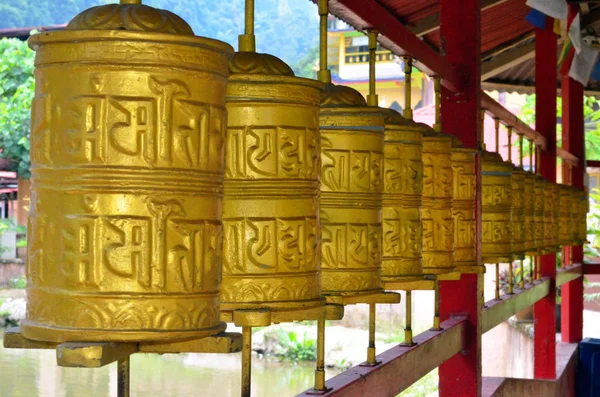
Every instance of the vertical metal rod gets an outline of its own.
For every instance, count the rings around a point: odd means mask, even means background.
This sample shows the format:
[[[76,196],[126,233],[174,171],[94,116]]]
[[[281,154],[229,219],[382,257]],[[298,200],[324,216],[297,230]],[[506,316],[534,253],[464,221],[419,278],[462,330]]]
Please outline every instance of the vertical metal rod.
[[[378,106],[378,97],[376,93],[376,58],[377,40],[378,32],[372,28],[367,31],[368,38],[369,50],[369,93],[367,97],[368,105],[374,107]]]
[[[411,102],[411,84],[412,62],[412,58],[409,56],[403,56],[404,62],[405,84],[405,106],[403,111],[403,115],[406,119],[413,120],[413,112]]]
[[[523,148],[523,134],[519,134],[519,165],[522,169],[523,167],[523,157],[524,153]]]
[[[536,278],[536,280],[540,280],[540,258],[539,256],[535,258]]]
[[[405,336],[403,344],[406,345],[414,345],[412,329],[412,291],[408,290],[406,292],[406,313]]]
[[[314,389],[318,391],[323,391],[326,389],[325,386],[325,318],[323,317],[317,320],[317,352],[316,363],[315,380],[315,384]]]
[[[524,289],[525,283],[525,278],[524,263],[524,259],[521,259],[520,262],[520,270],[521,274],[520,287],[522,289]]]
[[[245,16],[244,20],[245,28],[244,34],[240,35],[238,39],[239,52],[255,52],[256,48],[255,42],[254,27],[254,0],[245,0]]]
[[[327,26],[329,11],[328,0],[319,0],[318,5],[318,10],[320,18],[320,41],[319,70],[317,74],[317,77],[319,81],[326,84],[331,83],[331,74],[328,68],[328,26]]]
[[[508,294],[513,294],[514,283],[513,280],[514,275],[513,272],[513,262],[511,261],[509,261],[508,266],[509,264],[509,269],[508,280],[509,278],[508,287]]]
[[[117,361],[117,397],[130,397],[130,357],[125,358]]]
[[[439,287],[440,281],[436,280],[434,284],[434,312],[433,329],[431,330],[441,330],[440,323],[440,294]]]
[[[530,268],[529,270],[530,276],[529,278],[530,284],[533,284],[534,276],[535,262],[535,258],[534,256],[530,256]]]
[[[533,167],[533,142],[531,141],[529,141],[529,166],[530,172],[534,172]]]
[[[367,363],[370,365],[377,365],[378,363],[376,360],[375,334],[376,326],[376,305],[373,303],[369,303],[369,343],[367,351]]]
[[[253,35],[254,33],[254,0],[246,0],[245,3],[245,34],[249,35]]]
[[[251,397],[251,364],[252,342],[252,327],[243,327],[242,330],[242,374],[241,397]]]
[[[483,148],[483,150],[486,150],[485,137],[485,119],[486,111],[483,107],[480,110],[480,128],[481,132],[480,133],[482,138],[481,140],[481,144]]]
[[[499,143],[499,135],[500,123],[500,119],[498,118],[494,118],[495,126],[495,149],[496,153],[499,153],[500,152]]]
[[[500,264],[498,263],[495,264],[496,268],[496,274],[495,293],[495,299],[498,300],[500,299]]]
[[[508,132],[508,161],[512,163],[512,126],[508,126],[507,128]]]
[[[433,127],[435,131],[442,132],[441,119],[441,81],[439,76],[433,76],[434,86],[435,110],[435,123]]]

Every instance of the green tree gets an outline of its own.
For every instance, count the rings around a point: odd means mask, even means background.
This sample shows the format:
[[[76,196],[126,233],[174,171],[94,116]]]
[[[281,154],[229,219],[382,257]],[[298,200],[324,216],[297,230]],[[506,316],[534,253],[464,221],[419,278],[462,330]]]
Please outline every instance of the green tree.
[[[586,97],[584,99],[584,120],[585,142],[586,158],[593,159],[600,159],[600,102],[594,97]],[[527,125],[535,126],[535,107],[536,95],[532,94],[527,96],[525,104],[520,111],[519,116]],[[557,125],[557,144],[560,148],[562,144],[562,125],[559,121]],[[562,117],[562,98],[557,96],[557,117],[560,121]],[[529,150],[529,143],[525,141],[524,148],[526,154]]]
[[[17,39],[4,39],[0,41],[0,149],[1,147],[0,158],[7,158],[11,160],[11,169],[17,172],[18,176],[24,178],[29,178],[30,174],[29,144],[30,116],[31,103],[34,93],[33,60],[34,53],[28,48],[27,44]]]

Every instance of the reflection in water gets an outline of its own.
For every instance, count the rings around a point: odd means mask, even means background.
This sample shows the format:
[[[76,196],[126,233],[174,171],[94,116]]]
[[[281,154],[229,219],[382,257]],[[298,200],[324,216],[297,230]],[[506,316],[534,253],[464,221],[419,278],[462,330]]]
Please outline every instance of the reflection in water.
[[[137,354],[132,357],[131,362],[132,395],[144,397],[158,396],[165,397],[238,397],[240,393],[239,381],[240,377],[241,353],[227,355],[205,354],[183,354],[175,355]],[[0,344],[0,397],[109,397],[116,396],[116,364],[97,369],[61,368],[56,365],[55,350],[34,350],[4,349]],[[311,387],[313,383],[314,363],[310,362],[294,363],[254,359],[252,378],[253,396],[270,397],[283,397],[292,396]],[[328,378],[336,374],[328,371]]]

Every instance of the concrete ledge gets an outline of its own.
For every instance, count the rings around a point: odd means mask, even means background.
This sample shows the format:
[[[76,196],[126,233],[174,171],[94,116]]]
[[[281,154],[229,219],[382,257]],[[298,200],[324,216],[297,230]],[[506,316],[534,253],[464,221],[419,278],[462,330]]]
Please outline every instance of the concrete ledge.
[[[553,380],[520,379],[510,378],[482,377],[482,397],[526,397],[533,396],[556,397],[575,397],[575,382],[577,359],[577,344],[557,343],[556,350],[557,379]]]

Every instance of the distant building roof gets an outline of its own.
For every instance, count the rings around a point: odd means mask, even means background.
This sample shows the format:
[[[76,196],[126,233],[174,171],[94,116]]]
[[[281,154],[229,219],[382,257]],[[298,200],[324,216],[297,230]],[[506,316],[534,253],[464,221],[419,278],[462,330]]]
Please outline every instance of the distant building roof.
[[[62,30],[66,28],[66,24],[60,24],[62,25],[38,26],[18,28],[0,29],[0,39],[5,37],[8,38],[17,38],[23,41],[27,40],[30,36],[30,32],[35,29],[41,32],[50,31]]]

